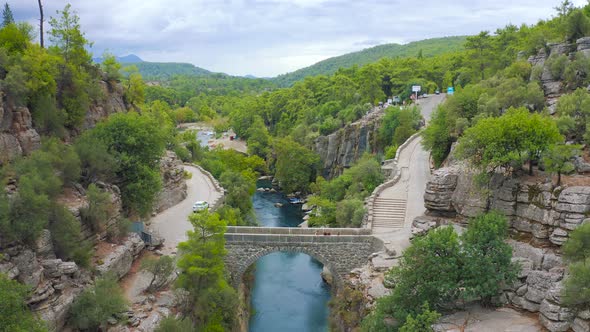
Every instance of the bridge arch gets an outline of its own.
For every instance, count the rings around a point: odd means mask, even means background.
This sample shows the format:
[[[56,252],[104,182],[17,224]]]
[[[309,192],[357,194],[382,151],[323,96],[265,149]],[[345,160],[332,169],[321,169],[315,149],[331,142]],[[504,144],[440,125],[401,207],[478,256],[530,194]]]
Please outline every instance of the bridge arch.
[[[232,284],[237,288],[242,281],[243,276],[248,268],[257,262],[261,258],[272,253],[282,252],[299,253],[304,253],[323,264],[333,276],[334,286],[338,287],[342,282],[342,278],[335,268],[326,257],[316,250],[311,250],[307,247],[272,247],[268,246],[257,251],[252,251],[252,254],[246,257],[241,257],[244,259],[243,263],[238,265],[237,269],[233,269],[233,274],[231,270],[230,272],[232,280]]]

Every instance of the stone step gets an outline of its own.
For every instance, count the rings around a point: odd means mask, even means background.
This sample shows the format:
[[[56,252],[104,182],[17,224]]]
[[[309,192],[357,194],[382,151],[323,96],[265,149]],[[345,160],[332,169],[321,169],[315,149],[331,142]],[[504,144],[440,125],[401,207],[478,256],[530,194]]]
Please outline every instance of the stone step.
[[[398,224],[390,223],[373,223],[373,229],[378,228],[403,228],[403,223],[396,223]]]
[[[383,213],[375,214],[375,213],[373,214],[374,218],[384,217],[382,218],[405,218],[405,213]]]
[[[383,204],[377,203],[379,204],[373,204],[373,208],[382,207],[402,208],[405,208],[406,206],[406,204]]]
[[[393,208],[381,207],[377,207],[372,209],[374,210],[372,211],[380,211],[401,212],[405,212],[405,208]]]
[[[374,202],[379,203],[387,203],[402,204],[406,204],[407,202],[407,200],[405,199],[390,199],[378,198],[374,200],[376,201]]]

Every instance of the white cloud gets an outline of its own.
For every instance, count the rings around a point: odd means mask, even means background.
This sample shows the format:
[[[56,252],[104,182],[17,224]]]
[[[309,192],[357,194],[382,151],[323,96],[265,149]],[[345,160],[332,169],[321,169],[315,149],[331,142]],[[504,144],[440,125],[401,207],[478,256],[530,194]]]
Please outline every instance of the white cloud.
[[[532,23],[551,16],[560,0],[521,0],[511,1],[457,0],[453,1],[425,0],[420,2],[401,0],[157,0],[74,0],[72,6],[80,16],[82,27],[89,39],[94,42],[93,53],[100,54],[106,49],[121,55],[133,53],[149,61],[189,62],[206,69],[240,75],[272,76],[307,66],[329,57],[372,46],[374,42],[406,42],[441,36],[475,34],[483,29],[492,31],[509,23]],[[38,13],[36,1],[8,0],[16,17],[36,24]],[[45,16],[55,16],[55,11],[64,7],[68,0],[45,0]],[[584,5],[586,0],[574,0],[575,5]]]

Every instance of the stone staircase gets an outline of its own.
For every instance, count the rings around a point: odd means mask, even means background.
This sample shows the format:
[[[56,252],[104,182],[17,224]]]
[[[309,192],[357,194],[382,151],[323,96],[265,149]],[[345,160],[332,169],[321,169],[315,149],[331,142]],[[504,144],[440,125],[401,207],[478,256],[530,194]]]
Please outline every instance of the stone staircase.
[[[372,228],[389,229],[394,230],[403,228],[404,226],[406,210],[406,199],[394,198],[376,197],[373,209],[373,221]]]

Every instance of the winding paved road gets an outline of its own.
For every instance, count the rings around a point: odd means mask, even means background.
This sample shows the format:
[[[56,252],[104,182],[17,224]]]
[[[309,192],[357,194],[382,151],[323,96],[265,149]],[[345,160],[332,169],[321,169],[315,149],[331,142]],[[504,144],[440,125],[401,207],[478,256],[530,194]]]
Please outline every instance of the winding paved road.
[[[221,197],[222,193],[216,190],[210,179],[196,167],[184,165],[184,169],[192,174],[192,178],[187,181],[187,197],[182,201],[157,215],[151,219],[150,228],[164,238],[164,247],[161,251],[165,254],[169,254],[176,250],[178,243],[187,239],[186,232],[192,230],[192,226],[188,220],[188,216],[192,213],[192,206],[195,201],[202,200],[210,203],[215,201]]]
[[[408,246],[411,233],[411,225],[414,218],[423,214],[425,210],[423,198],[427,182],[430,178],[429,152],[422,147],[421,137],[417,137],[400,152],[398,167],[401,171],[400,180],[393,186],[384,190],[376,199],[374,207],[375,218],[373,222],[373,234],[383,240],[388,249],[394,249],[399,254]],[[421,112],[427,123],[432,113],[441,102],[445,100],[446,95],[441,94],[418,100],[418,104],[421,108]]]

